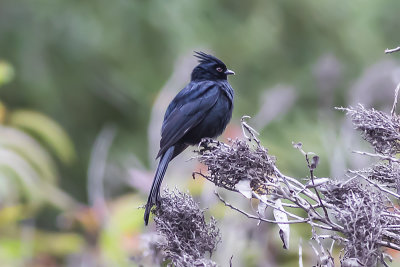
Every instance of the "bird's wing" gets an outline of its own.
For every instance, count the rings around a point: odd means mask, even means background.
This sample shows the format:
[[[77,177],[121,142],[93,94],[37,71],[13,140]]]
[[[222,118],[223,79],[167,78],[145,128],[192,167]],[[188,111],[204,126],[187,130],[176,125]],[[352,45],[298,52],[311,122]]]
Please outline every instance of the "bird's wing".
[[[186,101],[181,105],[176,105],[174,109],[172,109],[166,117],[163,124],[160,145],[160,150],[157,156],[158,157],[162,154],[171,146],[177,143],[185,134],[188,131],[200,123],[217,101],[220,93],[220,91],[216,83],[212,86],[202,87],[203,89],[195,92],[196,97],[194,98],[188,94]]]
[[[191,82],[183,89],[176,95],[169,105],[165,113],[164,117],[164,121],[162,127],[162,131],[164,130],[165,124],[168,120],[168,118],[171,114],[173,112],[181,107],[186,104],[196,100],[206,93],[216,85],[215,82],[209,81],[197,81],[195,82]]]

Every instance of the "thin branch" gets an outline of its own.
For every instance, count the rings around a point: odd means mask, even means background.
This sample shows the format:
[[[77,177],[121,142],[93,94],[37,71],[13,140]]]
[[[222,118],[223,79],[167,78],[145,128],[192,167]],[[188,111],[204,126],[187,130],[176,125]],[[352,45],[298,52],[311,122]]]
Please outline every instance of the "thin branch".
[[[389,225],[385,227],[382,227],[382,229],[400,229],[400,225]]]
[[[283,221],[281,222],[273,220],[266,219],[259,216],[256,216],[248,213],[234,206],[227,202],[220,196],[218,192],[214,191],[214,193],[224,205],[242,214],[251,219],[259,220],[270,223],[279,224],[288,224],[301,223],[305,223],[309,221],[307,219],[301,220]]]
[[[326,239],[331,239],[335,241],[343,242],[347,242],[348,240],[348,239],[335,235],[319,235],[319,238]]]
[[[400,251],[400,245],[389,242],[390,241],[386,241],[380,240],[382,241],[377,241],[377,244],[387,247],[387,248],[391,248],[395,250]]]
[[[372,157],[377,157],[381,159],[390,161],[395,162],[400,162],[400,160],[396,158],[389,156],[384,155],[382,154],[365,152],[361,151],[352,151],[352,153],[363,155],[364,155]]]
[[[381,261],[384,265],[385,267],[389,267],[389,265],[385,262],[385,258],[386,256],[391,263],[393,260],[392,256],[391,256],[387,254],[382,252],[381,255]]]
[[[393,241],[397,241],[397,244],[400,240],[400,236],[398,234],[394,233],[391,232],[387,230],[384,230],[382,231],[383,235],[384,235],[388,237]]]
[[[254,140],[257,144],[258,147],[264,150],[264,149],[261,145],[260,140],[255,136],[260,134],[253,128],[249,125],[248,126],[247,122],[244,120],[252,118],[249,116],[242,116],[241,120],[242,130],[244,137],[248,139],[250,141]],[[250,133],[251,137],[246,134],[246,130],[249,134]]]
[[[332,228],[331,227],[312,222],[307,218],[297,220],[285,221],[278,221],[266,219],[259,216],[255,216],[244,211],[234,206],[227,202],[220,196],[218,192],[214,191],[214,193],[224,205],[242,214],[251,219],[253,219],[275,224],[291,224],[306,223],[310,223],[315,226],[319,228],[328,230],[332,230]]]
[[[397,105],[398,99],[398,95],[400,88],[400,84],[399,82],[395,90],[395,94],[393,106],[391,112],[391,116],[394,117],[395,115],[395,113]]]
[[[390,212],[382,212],[382,215],[392,217],[399,219],[400,219],[400,215],[399,214],[395,214]]]
[[[316,194],[321,207],[322,207],[325,214],[327,220],[330,221],[330,219],[326,208],[323,203],[318,191],[317,189],[318,188],[314,188]],[[310,173],[312,183],[314,187],[315,187],[314,179],[314,175],[313,172],[314,168],[311,167],[310,162],[308,156],[308,154],[305,155],[305,156]]]
[[[302,251],[302,240],[300,237],[299,246],[299,267],[303,267]]]
[[[382,253],[381,260],[382,264],[386,267],[390,267],[384,260],[383,255]]]
[[[270,207],[284,213],[293,218],[300,219],[298,220],[304,219],[301,217],[296,215],[285,210],[283,210],[273,205],[267,201],[263,200],[257,193],[253,192],[253,194],[257,199],[265,204]]]
[[[349,172],[354,174],[364,179],[365,180],[369,183],[376,187],[380,190],[393,196],[397,198],[400,198],[400,195],[393,192],[376,183],[372,181],[364,175],[356,171],[348,170]]]
[[[400,51],[400,46],[392,49],[388,49],[390,48],[385,49],[385,54],[393,53],[396,52]]]

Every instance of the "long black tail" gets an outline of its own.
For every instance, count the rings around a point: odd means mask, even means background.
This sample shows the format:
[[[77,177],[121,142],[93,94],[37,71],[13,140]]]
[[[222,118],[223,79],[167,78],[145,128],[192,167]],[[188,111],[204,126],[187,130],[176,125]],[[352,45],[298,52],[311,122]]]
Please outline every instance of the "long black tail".
[[[150,192],[149,194],[147,203],[145,209],[144,217],[145,225],[149,224],[148,223],[150,212],[153,205],[157,204],[159,196],[159,193],[162,181],[169,163],[172,158],[174,154],[175,147],[173,146],[172,146],[162,155],[157,168]]]

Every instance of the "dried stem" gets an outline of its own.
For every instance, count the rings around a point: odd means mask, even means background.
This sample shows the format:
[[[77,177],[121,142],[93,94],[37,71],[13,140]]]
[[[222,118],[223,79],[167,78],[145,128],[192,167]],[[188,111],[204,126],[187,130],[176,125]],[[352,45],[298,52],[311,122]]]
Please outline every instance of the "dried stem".
[[[310,173],[311,180],[314,187],[315,192],[319,202],[320,206],[322,207],[325,214],[326,219],[329,221],[330,221],[328,213],[326,208],[322,201],[322,200],[318,191],[316,187],[315,189],[314,176],[314,168],[311,166],[310,161],[308,155],[308,154],[305,155],[307,163]]]
[[[385,49],[385,54],[392,53],[400,51],[400,46],[392,49],[388,49],[390,48]]]
[[[398,83],[398,84],[395,91],[394,102],[392,107],[391,114],[392,117],[396,115],[395,113],[397,105],[398,100],[398,96],[400,88],[400,83]]]

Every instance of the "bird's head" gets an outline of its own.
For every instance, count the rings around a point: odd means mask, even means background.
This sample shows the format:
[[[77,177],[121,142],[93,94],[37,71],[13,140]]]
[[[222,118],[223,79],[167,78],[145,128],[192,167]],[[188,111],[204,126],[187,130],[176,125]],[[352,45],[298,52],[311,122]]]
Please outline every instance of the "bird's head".
[[[194,68],[191,75],[191,80],[227,80],[227,76],[235,73],[227,68],[223,62],[217,58],[211,55],[207,54],[203,52],[195,52],[195,57],[199,58],[199,65]]]

